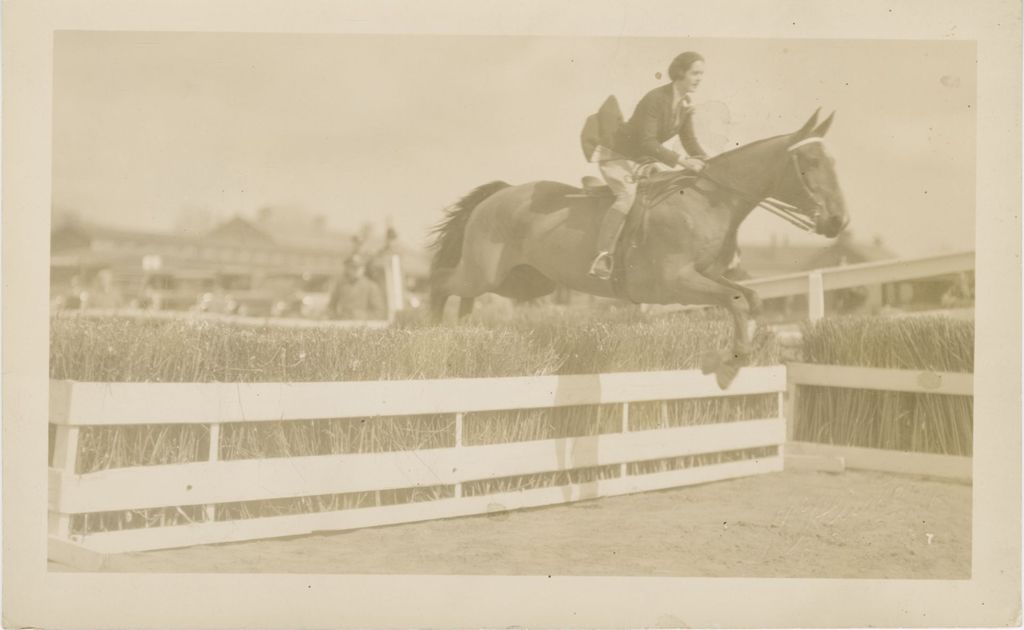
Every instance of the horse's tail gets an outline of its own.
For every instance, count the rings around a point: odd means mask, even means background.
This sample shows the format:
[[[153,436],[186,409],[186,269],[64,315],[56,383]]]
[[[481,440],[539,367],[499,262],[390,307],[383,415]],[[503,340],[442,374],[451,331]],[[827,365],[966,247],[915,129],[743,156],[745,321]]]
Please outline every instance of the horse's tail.
[[[447,210],[446,215],[431,231],[433,240],[430,246],[434,251],[430,267],[431,288],[430,293],[431,309],[435,320],[439,320],[449,294],[442,287],[443,282],[461,260],[466,225],[471,214],[478,205],[498,191],[511,185],[502,181],[493,181],[476,188]]]
[[[430,247],[435,251],[431,263],[431,275],[440,270],[453,268],[459,263],[461,259],[465,227],[472,212],[480,203],[500,190],[511,185],[502,181],[493,181],[476,188],[447,210],[446,215],[432,230],[433,241]]]

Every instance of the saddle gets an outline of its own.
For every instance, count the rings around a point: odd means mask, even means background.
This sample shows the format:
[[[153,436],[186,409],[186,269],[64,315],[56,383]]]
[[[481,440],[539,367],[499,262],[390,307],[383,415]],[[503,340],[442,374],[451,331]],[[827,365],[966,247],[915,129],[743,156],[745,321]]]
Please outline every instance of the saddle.
[[[631,214],[642,202],[655,205],[671,194],[687,188],[696,181],[697,175],[692,173],[676,171],[656,171],[649,175],[639,177],[637,194]],[[581,181],[582,187],[580,194],[569,196],[600,198],[613,196],[612,189],[599,178],[594,176],[584,176]]]
[[[690,187],[697,179],[697,174],[677,171],[657,171],[638,178],[638,187],[634,203],[627,216],[615,248],[613,271],[610,281],[614,292],[619,298],[637,303],[629,294],[625,282],[625,272],[629,263],[628,255],[638,241],[642,240],[645,231],[647,212],[669,197]],[[614,196],[610,187],[599,178],[585,175],[582,179],[581,193],[570,196],[608,201],[598,205],[602,212],[606,212]]]

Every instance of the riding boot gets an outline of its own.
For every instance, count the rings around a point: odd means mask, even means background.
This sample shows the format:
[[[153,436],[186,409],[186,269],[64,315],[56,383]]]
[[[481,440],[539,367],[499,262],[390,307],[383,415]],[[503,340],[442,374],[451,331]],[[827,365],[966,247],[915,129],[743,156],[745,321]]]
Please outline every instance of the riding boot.
[[[589,274],[594,277],[604,280],[610,279],[613,271],[615,247],[624,227],[627,214],[616,207],[617,202],[608,209],[602,223],[598,235],[598,254],[591,266]]]

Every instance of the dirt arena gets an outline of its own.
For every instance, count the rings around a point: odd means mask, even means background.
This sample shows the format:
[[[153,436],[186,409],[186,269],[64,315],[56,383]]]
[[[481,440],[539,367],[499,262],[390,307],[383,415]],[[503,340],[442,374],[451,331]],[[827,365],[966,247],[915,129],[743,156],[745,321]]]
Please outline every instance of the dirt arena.
[[[606,575],[730,577],[802,577],[958,579],[971,577],[971,485],[889,474],[848,471],[842,474],[787,472],[657,492],[595,500],[562,506],[320,535],[120,555],[110,558],[108,570],[135,572],[182,572],[412,574]],[[51,562],[50,570],[71,570]]]

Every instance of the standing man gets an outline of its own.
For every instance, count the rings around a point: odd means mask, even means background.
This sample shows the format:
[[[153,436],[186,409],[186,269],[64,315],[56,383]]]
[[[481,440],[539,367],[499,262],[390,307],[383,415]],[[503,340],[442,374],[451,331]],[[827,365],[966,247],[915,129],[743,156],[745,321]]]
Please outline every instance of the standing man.
[[[335,319],[356,320],[382,320],[387,318],[387,310],[383,295],[379,285],[365,276],[366,262],[359,254],[355,254],[345,262],[343,275],[336,279],[331,289],[327,310],[328,316]]]
[[[114,309],[121,308],[125,303],[121,292],[115,284],[112,270],[108,268],[101,268],[92,282],[92,288],[81,293],[81,309]]]

